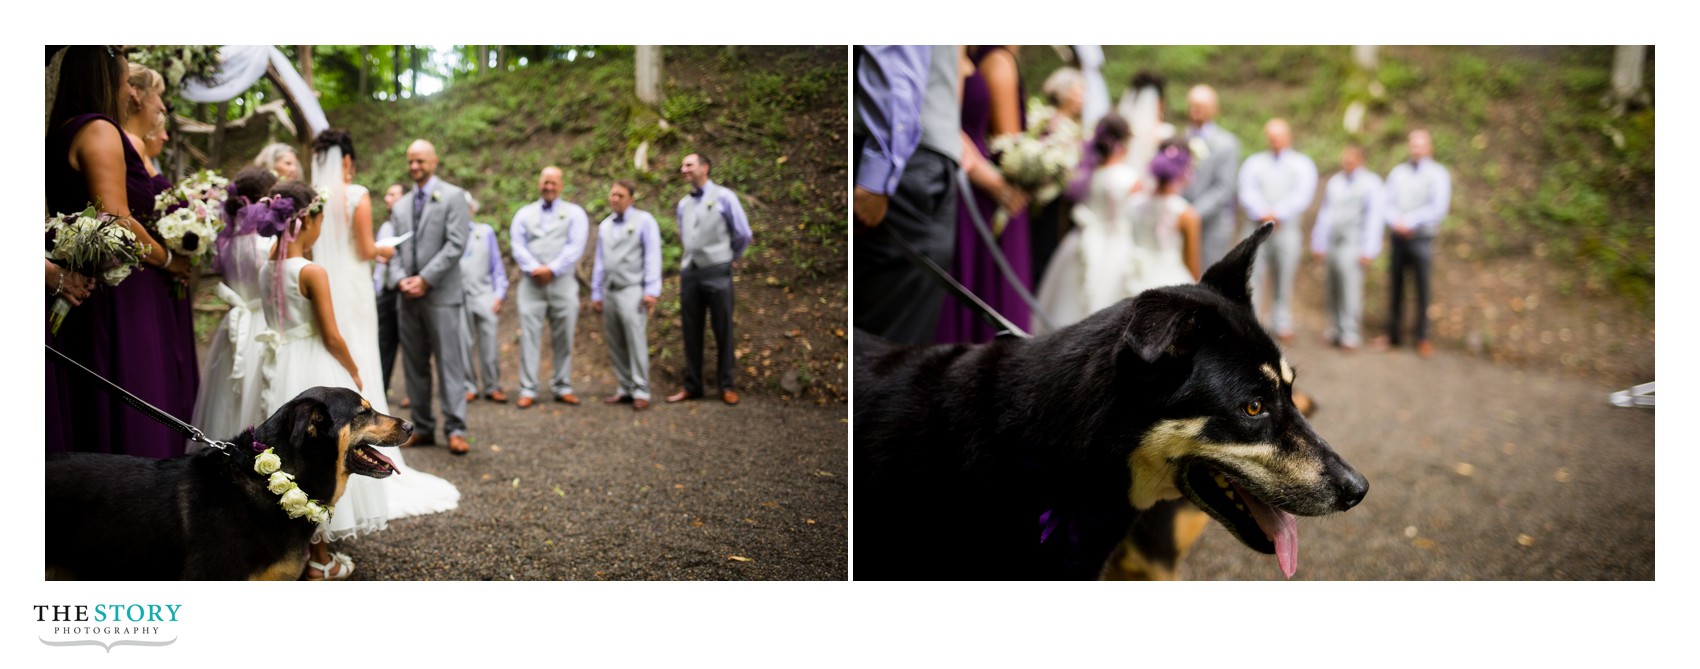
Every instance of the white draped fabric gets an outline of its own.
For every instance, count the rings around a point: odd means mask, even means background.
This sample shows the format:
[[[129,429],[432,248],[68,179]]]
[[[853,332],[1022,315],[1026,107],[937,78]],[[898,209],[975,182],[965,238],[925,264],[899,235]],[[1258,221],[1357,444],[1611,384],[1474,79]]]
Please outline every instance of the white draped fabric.
[[[276,70],[288,95],[296,104],[310,130],[307,136],[315,136],[330,126],[316,96],[282,51],[271,45],[227,45],[220,48],[219,55],[221,64],[210,85],[186,77],[181,90],[182,97],[190,102],[215,103],[230,100],[246,91],[267,72],[268,66]]]

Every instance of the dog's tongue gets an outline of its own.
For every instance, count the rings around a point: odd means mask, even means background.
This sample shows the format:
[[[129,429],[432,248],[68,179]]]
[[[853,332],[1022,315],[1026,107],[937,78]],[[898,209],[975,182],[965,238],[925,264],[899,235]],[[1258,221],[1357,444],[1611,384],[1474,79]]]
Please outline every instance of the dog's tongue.
[[[372,456],[386,466],[393,475],[401,473],[392,460],[385,455],[378,449],[368,444],[364,446],[366,453]]]
[[[1240,495],[1260,527],[1274,542],[1276,555],[1280,568],[1286,577],[1290,579],[1296,571],[1297,561],[1298,543],[1295,517],[1290,513],[1268,506],[1253,496],[1240,489]]]

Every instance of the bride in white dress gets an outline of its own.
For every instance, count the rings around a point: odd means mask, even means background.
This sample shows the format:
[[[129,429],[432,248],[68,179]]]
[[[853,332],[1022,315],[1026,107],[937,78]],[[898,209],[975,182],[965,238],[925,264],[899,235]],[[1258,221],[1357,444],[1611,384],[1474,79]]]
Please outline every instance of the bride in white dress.
[[[1045,274],[1041,279],[1036,297],[1040,306],[1059,330],[1125,298],[1123,264],[1133,253],[1131,236],[1121,227],[1120,210],[1138,186],[1141,172],[1127,161],[1129,125],[1117,114],[1108,114],[1099,123],[1086,149],[1069,197],[1077,202],[1070,214],[1075,226],[1061,241]],[[1049,331],[1040,323],[1035,328],[1035,335]]]
[[[1133,79],[1118,104],[1117,112],[1128,123],[1131,134],[1128,144],[1128,162],[1140,171],[1142,186],[1148,190],[1155,187],[1155,182],[1147,168],[1150,160],[1156,156],[1158,146],[1176,136],[1176,127],[1164,121],[1162,90],[1166,82],[1163,77],[1147,71],[1140,71]]]
[[[1163,143],[1143,173],[1151,178],[1151,190],[1140,183],[1142,172],[1127,161],[1128,126],[1114,113],[1101,121],[1088,152],[1090,162],[1081,168],[1090,185],[1083,202],[1071,212],[1076,226],[1060,243],[1054,259],[1041,282],[1037,299],[1059,329],[1150,288],[1195,282],[1200,274],[1198,250],[1198,214],[1180,195],[1190,161],[1185,148],[1173,142]]]
[[[376,299],[372,287],[372,257],[392,257],[395,248],[374,245],[370,195],[365,187],[352,183],[355,150],[349,132],[335,128],[321,132],[314,142],[313,175],[315,189],[330,195],[321,235],[313,247],[314,261],[325,268],[329,276],[336,319],[359,370],[372,381],[362,394],[379,413],[390,414],[379,374],[380,364]],[[351,477],[338,511],[352,498],[361,508],[386,509],[385,518],[395,519],[456,509],[460,493],[449,481],[408,467],[398,447],[375,447],[394,462],[401,475],[378,479]],[[335,540],[383,528],[383,524],[356,520],[373,514],[352,514],[347,518],[335,513],[327,529],[328,538]]]

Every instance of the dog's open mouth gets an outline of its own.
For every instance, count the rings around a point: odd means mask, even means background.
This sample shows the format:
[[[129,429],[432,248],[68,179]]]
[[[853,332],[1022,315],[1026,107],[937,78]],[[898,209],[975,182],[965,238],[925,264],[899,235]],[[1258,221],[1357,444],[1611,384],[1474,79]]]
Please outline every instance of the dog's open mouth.
[[[350,450],[346,459],[350,466],[350,470],[354,473],[380,479],[399,472],[392,460],[368,444],[359,444]]]
[[[1282,572],[1289,578],[1296,572],[1298,545],[1295,516],[1264,502],[1248,492],[1228,475],[1203,463],[1193,463],[1187,467],[1181,477],[1180,488],[1189,499],[1217,520],[1247,546],[1262,553],[1275,554]]]

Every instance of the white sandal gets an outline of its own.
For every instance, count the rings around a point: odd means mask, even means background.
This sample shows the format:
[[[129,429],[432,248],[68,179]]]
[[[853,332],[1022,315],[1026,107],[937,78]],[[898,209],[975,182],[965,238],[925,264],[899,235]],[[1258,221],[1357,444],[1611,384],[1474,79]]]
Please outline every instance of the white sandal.
[[[320,570],[321,577],[316,579],[310,578],[306,580],[331,581],[348,580],[354,569],[354,565],[350,557],[345,554],[332,552],[329,564],[318,563],[309,560],[307,564],[308,568]],[[341,567],[333,573],[331,567]]]

